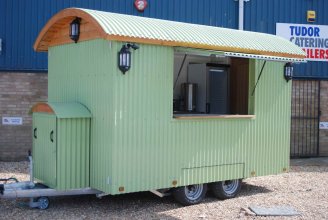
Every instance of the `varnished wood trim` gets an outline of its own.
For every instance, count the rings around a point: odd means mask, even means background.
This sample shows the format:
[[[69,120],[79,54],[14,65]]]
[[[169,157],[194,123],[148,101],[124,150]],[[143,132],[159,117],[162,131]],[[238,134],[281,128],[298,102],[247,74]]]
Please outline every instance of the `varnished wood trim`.
[[[68,34],[66,35],[59,35],[61,34],[57,35],[55,39],[50,42],[49,42],[48,46],[53,46],[67,44],[71,43],[75,44],[74,43],[68,36]],[[81,34],[79,38],[79,42],[84,41],[85,41],[93,39],[101,38],[101,35],[98,35],[98,32],[94,31],[89,31],[87,32],[81,32]]]
[[[38,103],[34,105],[31,110],[32,114],[34,112],[41,112],[54,114],[54,112],[52,108],[46,103]]]
[[[189,114],[184,114],[178,115],[180,114],[175,114],[174,113],[173,118],[178,119],[221,119],[255,119],[255,115],[211,115],[203,114],[196,115],[192,114],[188,115]]]
[[[47,51],[52,38],[53,38],[53,35],[57,33],[60,26],[66,25],[70,23],[71,21],[77,17],[78,17],[82,18],[82,22],[86,21],[90,22],[93,27],[95,27],[96,32],[95,37],[96,38],[100,37],[104,39],[106,34],[99,23],[90,15],[86,12],[83,11],[79,9],[69,8],[70,9],[65,9],[61,11],[52,17],[43,28],[37,38],[33,46],[34,50],[39,51]],[[93,39],[91,38],[89,39],[81,39],[82,41],[84,40],[88,40]],[[66,43],[72,43],[70,42],[63,42],[63,44]]]

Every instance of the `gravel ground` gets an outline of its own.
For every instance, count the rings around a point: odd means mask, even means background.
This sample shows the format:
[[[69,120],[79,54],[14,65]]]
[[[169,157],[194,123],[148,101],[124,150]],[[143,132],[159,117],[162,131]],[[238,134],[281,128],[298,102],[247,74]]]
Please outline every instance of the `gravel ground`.
[[[148,192],[128,194],[117,196],[109,196],[98,199],[94,196],[63,197],[50,199],[50,208],[46,210],[31,209],[22,205],[22,200],[0,200],[0,219],[234,219],[238,218],[249,219],[328,219],[328,166],[319,164],[303,166],[301,163],[291,167],[291,172],[279,175],[253,178],[244,180],[241,192],[238,197],[233,199],[222,201],[216,200],[209,192],[202,204],[187,207],[183,207],[175,202],[172,197],[160,198]],[[279,205],[286,205],[294,207],[302,215],[290,217],[262,217],[250,215],[242,209],[250,206],[254,205],[268,207]],[[28,162],[0,162],[0,178],[6,178],[14,176],[21,181],[28,180]]]

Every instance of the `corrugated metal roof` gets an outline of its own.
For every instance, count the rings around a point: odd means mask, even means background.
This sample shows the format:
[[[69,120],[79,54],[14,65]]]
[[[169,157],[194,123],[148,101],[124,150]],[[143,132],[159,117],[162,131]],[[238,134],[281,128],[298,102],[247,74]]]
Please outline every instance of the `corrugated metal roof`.
[[[74,102],[70,103],[49,102],[48,102],[47,104],[50,106],[55,113],[58,119],[59,118],[91,118],[92,116],[89,110],[83,105],[79,103]]]
[[[57,119],[58,118],[91,118],[92,116],[89,110],[83,105],[77,102],[49,102],[45,103],[41,102],[36,104],[31,108],[31,113],[40,112],[50,114],[56,114]]]
[[[32,5],[30,1],[12,0],[0,0],[0,36],[3,40],[3,50],[0,56],[0,70],[30,70],[34,71],[38,70],[47,71],[47,53],[36,53],[32,47],[36,37],[48,20],[55,14],[61,10],[70,7],[87,8],[97,10],[108,11],[118,13],[149,17],[171,20],[215,26],[219,26],[231,28],[236,28],[238,19],[236,15],[238,7],[238,2],[227,0],[220,1],[214,0],[154,0],[148,1],[148,6],[144,12],[138,12],[134,5],[134,1],[130,0],[109,1],[107,0],[88,0],[54,1],[34,0]]]
[[[171,20],[191,23],[230,28],[238,28],[238,1],[228,0],[223,0],[219,1],[215,0],[154,0],[148,1],[148,6],[145,11],[141,13],[136,10],[133,5],[133,1],[129,0],[112,1],[96,0],[51,1],[51,4],[43,0],[34,0],[32,5],[28,1],[12,0],[0,1],[0,36],[3,40],[3,50],[0,56],[0,71],[20,70],[29,71],[47,70],[47,53],[37,53],[33,50],[32,46],[37,35],[48,19],[56,13],[64,8],[71,7],[86,8],[105,11]],[[315,24],[322,25],[328,25],[328,13],[324,13],[328,5],[328,0],[305,1],[295,0],[252,0],[245,3],[245,15],[244,24],[245,30],[275,34],[276,23],[296,23],[303,24],[307,23],[305,13],[308,10],[314,10],[318,13]],[[324,62],[308,61],[309,62],[293,66],[295,76],[303,76],[315,78],[328,78],[328,62]]]
[[[231,52],[247,53],[271,56],[276,56],[294,58],[305,58],[305,53],[301,49],[287,40],[273,35],[246,31],[242,31],[224,28],[178,22],[149,18],[120,14],[86,9],[70,8],[60,12],[51,19],[41,32],[35,44],[34,49],[41,50],[41,45],[47,44],[49,37],[47,33],[57,21],[61,20],[66,17],[82,16],[82,19],[86,19],[92,22],[99,24],[103,32],[102,36],[109,40],[115,40],[164,45],[219,50]],[[43,39],[48,37],[47,41]]]

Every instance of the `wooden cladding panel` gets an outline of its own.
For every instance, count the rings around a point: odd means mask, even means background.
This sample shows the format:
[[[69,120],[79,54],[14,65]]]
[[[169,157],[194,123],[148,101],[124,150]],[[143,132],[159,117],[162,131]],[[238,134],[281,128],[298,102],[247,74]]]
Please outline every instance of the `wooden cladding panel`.
[[[248,105],[249,71],[249,59],[241,58],[232,58],[231,60],[230,75],[230,106],[231,114],[236,114],[247,115],[248,113]]]
[[[38,103],[34,105],[31,110],[32,113],[37,112],[49,113],[53,114],[54,112],[52,108],[46,103]]]
[[[71,40],[69,36],[69,30],[70,22],[64,21],[60,24],[55,24],[52,29],[47,32],[47,37],[46,37],[40,42],[39,47],[42,50],[46,50],[50,46],[54,46],[64,44],[73,43],[75,42]],[[101,38],[101,35],[93,24],[89,22],[83,22],[82,20],[80,27],[80,34],[79,41],[83,41],[97,38]]]
[[[40,33],[34,45],[34,49],[38,51],[47,51],[49,46],[61,45],[62,44],[74,43],[69,36],[69,27],[71,22],[77,17],[81,18],[80,33],[79,41],[84,41],[92,39],[101,38],[105,38],[103,29],[98,22],[97,22],[87,13],[77,9],[67,9],[57,14],[51,19],[47,23]]]

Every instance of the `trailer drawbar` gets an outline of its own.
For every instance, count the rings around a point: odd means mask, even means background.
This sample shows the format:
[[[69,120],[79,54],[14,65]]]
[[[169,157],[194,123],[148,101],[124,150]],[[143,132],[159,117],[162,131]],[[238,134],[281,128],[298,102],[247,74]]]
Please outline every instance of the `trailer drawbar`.
[[[0,179],[0,182],[3,182],[3,184],[0,184],[0,199],[10,199],[25,198],[29,198],[28,206],[31,208],[47,209],[49,206],[49,197],[60,196],[85,195],[89,195],[93,194],[98,196],[96,197],[101,197],[103,192],[101,191],[90,188],[86,188],[67,190],[62,191],[53,189],[41,183],[34,182],[33,173],[33,162],[32,157],[29,151],[29,157],[30,181],[26,181],[20,182],[15,178]]]

